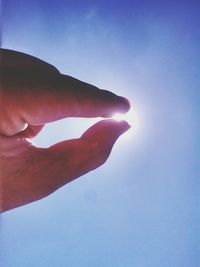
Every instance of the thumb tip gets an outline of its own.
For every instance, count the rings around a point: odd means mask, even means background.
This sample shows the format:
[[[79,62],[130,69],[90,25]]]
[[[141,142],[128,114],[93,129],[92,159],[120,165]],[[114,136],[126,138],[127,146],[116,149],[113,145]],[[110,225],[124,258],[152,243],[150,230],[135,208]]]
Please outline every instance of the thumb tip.
[[[111,119],[116,126],[115,130],[119,132],[119,136],[126,132],[127,131],[131,128],[131,126],[128,122],[124,120],[118,121]]]

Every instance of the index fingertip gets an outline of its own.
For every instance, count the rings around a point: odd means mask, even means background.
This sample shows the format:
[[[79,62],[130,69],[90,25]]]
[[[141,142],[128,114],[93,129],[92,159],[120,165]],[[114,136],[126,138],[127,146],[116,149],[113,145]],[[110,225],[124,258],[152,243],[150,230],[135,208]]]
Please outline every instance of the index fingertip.
[[[127,98],[120,96],[119,95],[119,100],[121,104],[120,112],[123,113],[125,113],[129,111],[131,107],[131,103],[130,102]]]

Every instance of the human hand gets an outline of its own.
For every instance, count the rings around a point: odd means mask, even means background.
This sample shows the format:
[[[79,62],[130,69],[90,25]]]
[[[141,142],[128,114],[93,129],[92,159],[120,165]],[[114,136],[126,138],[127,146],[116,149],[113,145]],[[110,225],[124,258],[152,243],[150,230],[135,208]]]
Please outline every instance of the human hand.
[[[97,123],[86,131],[79,139],[67,140],[56,144],[48,148],[39,148],[34,146],[29,139],[37,135],[46,123],[69,117],[108,117],[117,112],[123,113],[128,111],[130,106],[128,101],[124,98],[117,96],[109,91],[101,90],[89,84],[80,81],[76,79],[62,74],[54,67],[34,57],[10,50],[0,49],[0,211],[3,212],[32,202],[40,199],[50,194],[67,183],[103,164],[106,161],[117,138],[130,127],[125,121],[117,122],[110,119],[103,120]]]

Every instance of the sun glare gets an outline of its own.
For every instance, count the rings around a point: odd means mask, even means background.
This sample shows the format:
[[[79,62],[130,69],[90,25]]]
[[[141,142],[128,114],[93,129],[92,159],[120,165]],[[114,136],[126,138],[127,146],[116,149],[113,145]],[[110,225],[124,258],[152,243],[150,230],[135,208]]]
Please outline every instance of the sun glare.
[[[128,122],[131,127],[124,135],[125,138],[130,138],[131,136],[136,134],[138,129],[138,118],[137,113],[135,109],[131,109],[130,111],[125,114],[117,113],[115,113],[112,117],[113,120],[118,121],[118,122],[123,120]]]
[[[132,127],[136,122],[136,114],[134,110],[133,112],[132,108],[130,111],[124,114],[120,113],[116,113],[112,116],[112,120],[113,119],[117,121],[121,121],[123,120],[127,121]]]
[[[119,121],[123,120],[123,114],[117,113],[113,115],[112,118],[113,119],[117,121]]]

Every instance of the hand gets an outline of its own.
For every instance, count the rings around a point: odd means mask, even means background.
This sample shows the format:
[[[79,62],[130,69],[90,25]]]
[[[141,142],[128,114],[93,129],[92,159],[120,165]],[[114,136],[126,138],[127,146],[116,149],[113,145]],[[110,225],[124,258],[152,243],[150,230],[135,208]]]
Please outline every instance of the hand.
[[[110,117],[113,113],[120,112],[127,112],[129,108],[129,102],[124,98],[117,96],[109,91],[101,90],[89,84],[80,81],[76,79],[62,74],[54,67],[36,58],[21,53],[3,49],[0,49],[0,191],[0,210],[3,212],[32,202],[47,196],[62,186],[80,176],[96,168],[104,163],[108,157],[117,138],[130,127],[125,121],[120,122],[116,122],[110,119],[102,120],[90,128],[78,139],[69,140],[58,143],[48,148],[40,148],[33,146],[29,139],[37,135],[46,123],[69,117]]]

